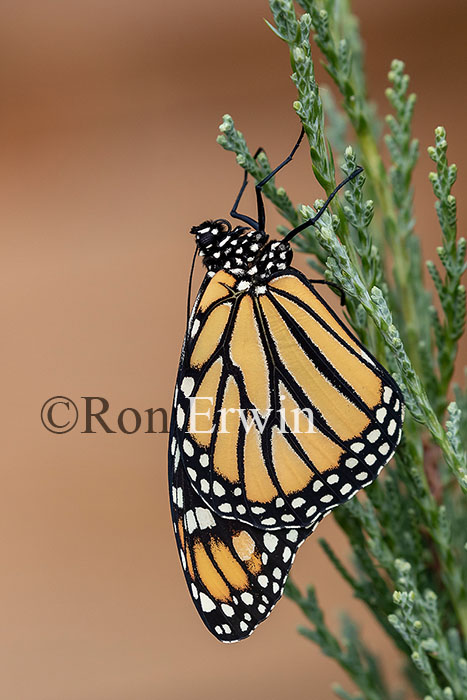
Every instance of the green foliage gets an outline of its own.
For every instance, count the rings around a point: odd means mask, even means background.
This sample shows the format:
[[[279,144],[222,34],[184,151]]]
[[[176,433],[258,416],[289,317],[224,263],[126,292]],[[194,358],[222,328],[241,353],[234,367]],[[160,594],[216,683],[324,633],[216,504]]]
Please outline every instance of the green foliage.
[[[315,178],[326,195],[360,163],[365,171],[347,185],[341,203],[335,200],[314,228],[303,231],[296,247],[310,256],[312,265],[345,291],[348,320],[364,343],[392,373],[404,393],[407,409],[403,439],[389,468],[359,499],[354,499],[332,512],[350,544],[353,564],[348,568],[337,556],[329,543],[322,541],[323,550],[358,598],[365,604],[404,658],[407,682],[417,697],[436,700],[467,699],[467,464],[464,450],[467,431],[467,394],[457,386],[454,402],[449,400],[458,344],[465,325],[466,295],[460,278],[465,270],[466,240],[457,236],[456,201],[451,191],[456,179],[456,165],[448,165],[446,133],[442,126],[435,129],[435,145],[428,150],[437,170],[430,175],[441,232],[438,268],[431,260],[426,263],[433,285],[427,282],[413,210],[412,175],[418,159],[418,143],[411,133],[415,96],[408,93],[409,78],[401,61],[393,61],[389,70],[387,132],[384,138],[391,162],[388,170],[383,166],[381,138],[383,126],[367,96],[362,44],[349,0],[297,0],[304,13],[290,0],[269,0],[273,19],[269,26],[288,48],[297,97],[293,105],[306,131]],[[302,610],[310,625],[299,630],[342,667],[360,690],[355,696],[336,686],[336,695],[347,700],[394,700],[398,695],[386,684],[375,652],[362,641],[357,626],[345,616],[340,639],[330,632],[312,587],[304,594],[289,580],[285,592]],[[225,115],[218,140],[257,181],[271,170],[264,153],[255,160],[230,116]],[[315,214],[323,200],[299,207],[271,180],[264,192],[292,228]],[[314,55],[315,45],[340,96],[341,106],[315,82]],[[384,265],[389,250],[393,266]],[[350,134],[351,145],[345,146],[346,134]],[[338,159],[342,173],[335,170]]]
[[[326,655],[336,660],[365,694],[352,696],[337,685],[334,689],[337,695],[345,700],[356,700],[363,697],[368,700],[392,700],[394,696],[390,694],[382,674],[379,661],[362,641],[358,633],[358,629],[351,619],[346,616],[342,617],[342,641],[338,640],[329,630],[325,623],[323,614],[317,602],[316,595],[313,588],[309,587],[306,596],[303,596],[297,587],[290,580],[286,585],[286,594],[300,606],[308,620],[312,623],[313,628],[301,627],[300,631],[303,636],[318,644]]]
[[[435,146],[428,149],[428,153],[436,165],[437,171],[429,174],[436,200],[435,206],[442,232],[443,245],[436,248],[445,273],[443,279],[436,266],[432,261],[427,261],[427,267],[436,289],[444,316],[443,321],[434,307],[430,307],[437,351],[438,376],[437,407],[440,414],[446,407],[446,396],[452,377],[458,341],[464,332],[466,308],[466,289],[461,283],[461,277],[467,266],[465,262],[466,242],[464,238],[457,239],[457,215],[456,198],[450,193],[457,176],[457,167],[453,164],[449,166],[446,155],[447,147],[446,134],[443,127],[438,127],[435,131]]]

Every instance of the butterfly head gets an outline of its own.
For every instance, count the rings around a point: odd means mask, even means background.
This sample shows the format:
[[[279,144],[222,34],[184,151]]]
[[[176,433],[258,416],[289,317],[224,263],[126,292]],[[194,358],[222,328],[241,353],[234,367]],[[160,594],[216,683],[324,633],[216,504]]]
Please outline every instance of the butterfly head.
[[[218,250],[221,242],[227,237],[227,242],[230,237],[232,232],[232,228],[230,223],[223,219],[213,220],[209,220],[205,221],[198,226],[192,226],[190,233],[196,237],[196,243],[200,251],[203,256],[212,254]]]

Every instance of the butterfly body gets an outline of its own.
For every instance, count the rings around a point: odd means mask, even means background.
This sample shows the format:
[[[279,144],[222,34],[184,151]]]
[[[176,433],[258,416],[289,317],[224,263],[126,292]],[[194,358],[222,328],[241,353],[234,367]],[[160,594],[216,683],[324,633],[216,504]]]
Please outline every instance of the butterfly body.
[[[169,477],[173,523],[181,561],[192,598],[206,626],[219,640],[230,642],[245,638],[268,615],[280,596],[296,551],[325,515],[373,481],[395,451],[401,435],[404,408],[400,390],[389,374],[346,327],[303,274],[291,266],[292,251],[287,239],[270,242],[261,225],[234,227],[223,219],[204,222],[191,230],[207,271],[188,321],[176,384],[169,442]]]

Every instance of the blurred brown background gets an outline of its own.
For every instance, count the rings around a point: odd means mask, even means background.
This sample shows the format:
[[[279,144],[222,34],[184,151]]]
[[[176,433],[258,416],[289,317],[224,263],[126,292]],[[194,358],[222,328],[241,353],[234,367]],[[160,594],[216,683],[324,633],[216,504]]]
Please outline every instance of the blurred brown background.
[[[214,143],[221,114],[230,112],[252,146],[265,145],[273,163],[285,155],[298,132],[286,49],[262,22],[269,12],[266,1],[161,3],[145,0],[0,1],[0,73],[2,104],[0,116],[0,207],[2,250],[2,407],[0,697],[15,700],[114,700],[280,698],[331,699],[331,681],[346,681],[333,663],[295,633],[301,617],[290,602],[284,600],[250,640],[237,645],[221,645],[205,631],[187,594],[174,544],[166,490],[166,436],[160,435],[51,434],[40,425],[39,408],[50,395],[67,394],[79,404],[82,394],[108,397],[114,422],[121,408],[169,407],[183,331],[187,273],[193,249],[188,229],[205,218],[226,216],[241,177],[233,158]],[[393,57],[404,59],[419,97],[414,121],[422,153],[416,176],[416,213],[426,252],[432,255],[439,236],[427,174],[431,164],[425,153],[439,122],[447,126],[450,158],[459,164],[459,214],[463,217],[466,162],[465,117],[466,5],[459,0],[423,0],[380,2],[354,0],[366,42],[371,93],[383,108],[387,69]],[[365,610],[357,604],[326,561],[316,541],[310,540],[302,549],[293,571],[298,582],[315,582],[330,623],[336,628],[340,609],[349,608],[386,659],[388,673],[395,675],[398,661]],[[281,180],[299,201],[312,201],[319,193],[304,148]],[[329,518],[320,529],[343,552],[344,542]]]

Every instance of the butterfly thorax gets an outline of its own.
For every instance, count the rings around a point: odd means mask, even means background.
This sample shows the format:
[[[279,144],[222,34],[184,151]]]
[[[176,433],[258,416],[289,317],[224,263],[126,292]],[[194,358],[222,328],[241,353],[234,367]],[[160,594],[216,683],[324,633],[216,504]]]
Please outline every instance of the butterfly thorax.
[[[277,272],[282,271],[289,267],[292,260],[292,250],[289,244],[282,241],[269,241],[268,235],[263,231],[257,231],[241,226],[232,227],[228,221],[221,219],[211,221],[206,221],[198,226],[192,227],[191,233],[195,235],[199,253],[211,277],[220,270],[224,270],[239,278],[245,278],[253,283],[263,283]]]

